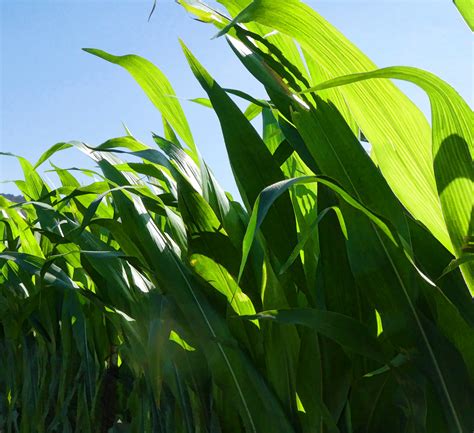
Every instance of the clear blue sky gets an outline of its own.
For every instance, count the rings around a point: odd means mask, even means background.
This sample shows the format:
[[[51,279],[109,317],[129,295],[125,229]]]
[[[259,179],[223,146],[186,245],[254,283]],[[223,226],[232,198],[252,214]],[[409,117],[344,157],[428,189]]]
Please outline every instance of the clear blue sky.
[[[34,161],[51,145],[59,141],[80,140],[96,146],[109,138],[124,135],[121,122],[125,123],[138,138],[150,144],[150,131],[161,132],[161,121],[158,113],[129,75],[123,69],[81,51],[82,46],[100,48],[115,54],[137,53],[153,61],[167,74],[179,96],[185,98],[205,96],[189,70],[178,44],[180,36],[221,85],[244,90],[257,96],[263,96],[262,88],[249,75],[235,58],[223,39],[211,40],[215,28],[190,19],[182,8],[171,0],[159,0],[151,22],[146,22],[153,0],[78,1],[66,0],[1,0],[1,97],[0,150],[22,155]],[[378,66],[411,65],[432,71],[454,86],[472,106],[473,100],[473,36],[450,0],[414,0],[330,1],[308,0],[310,5],[337,27],[375,61]],[[182,102],[200,150],[225,188],[235,192],[218,123],[214,114],[208,109],[189,102]],[[72,149],[54,157],[53,161],[64,168],[74,166],[91,166],[87,159]],[[22,177],[19,166],[14,159],[0,157],[0,181]],[[402,84],[402,88],[428,113],[429,106],[423,93],[410,85]],[[16,192],[13,184],[0,184],[0,192]]]

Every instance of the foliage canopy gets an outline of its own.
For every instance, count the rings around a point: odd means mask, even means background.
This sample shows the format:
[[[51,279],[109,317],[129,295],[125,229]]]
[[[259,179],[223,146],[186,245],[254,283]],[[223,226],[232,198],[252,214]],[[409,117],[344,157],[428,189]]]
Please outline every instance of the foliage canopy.
[[[27,201],[17,204],[0,195],[0,425],[5,432],[209,432],[287,433],[466,432],[474,427],[474,390],[473,135],[473,111],[451,86],[429,72],[407,67],[379,68],[319,14],[297,0],[220,0],[229,17],[196,0],[179,0],[180,5],[202,22],[215,25],[241,62],[265,88],[269,98],[262,101],[240,91],[223,89],[183,43],[183,50],[192,71],[208,98],[196,101],[212,109],[219,119],[226,148],[243,205],[224,192],[200,155],[185,114],[166,76],[150,62],[136,55],[116,56],[94,48],[85,51],[127,69],[163,116],[163,135],[153,135],[154,145],[149,147],[128,133],[94,147],[80,142],[58,143],[45,152],[35,165],[18,156],[25,178],[15,182]],[[92,178],[82,186],[71,171],[51,164],[62,185],[52,189],[36,171],[57,152],[72,148],[88,154],[98,169],[81,171]],[[431,126],[422,113],[389,79],[410,81],[425,91],[431,100]],[[234,101],[237,96],[250,103],[243,113]],[[360,143],[361,134],[371,143],[371,156]],[[259,133],[251,121],[260,115],[263,127]]]

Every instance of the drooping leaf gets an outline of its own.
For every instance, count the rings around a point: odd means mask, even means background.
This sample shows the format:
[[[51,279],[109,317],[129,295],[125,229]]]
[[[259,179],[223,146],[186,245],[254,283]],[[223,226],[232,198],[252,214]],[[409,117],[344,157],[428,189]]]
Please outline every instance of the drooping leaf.
[[[152,102],[193,152],[195,158],[197,159],[197,153],[191,131],[181,106],[179,103],[174,91],[165,75],[154,65],[144,58],[134,55],[115,56],[104,51],[87,47],[84,51],[97,56],[112,63],[122,66],[128,71],[142,88]]]
[[[467,104],[452,87],[431,73],[414,68],[404,67],[390,67],[367,73],[351,75],[335,79],[317,86],[317,88],[328,88],[376,78],[393,78],[410,81],[419,86],[426,91],[430,99],[432,114],[432,126],[433,164],[437,187],[444,218],[450,237],[453,251],[458,258],[463,256],[462,248],[466,237],[472,233],[473,229],[472,215],[474,200],[474,171],[472,161],[474,157],[474,139],[472,125],[474,121],[474,114]],[[474,268],[472,264],[466,263],[461,268],[472,294],[474,294]]]

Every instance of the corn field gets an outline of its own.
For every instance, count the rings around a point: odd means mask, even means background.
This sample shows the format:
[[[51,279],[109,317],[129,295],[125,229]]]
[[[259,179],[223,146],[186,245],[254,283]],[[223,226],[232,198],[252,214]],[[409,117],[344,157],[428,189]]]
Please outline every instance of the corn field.
[[[327,433],[466,433],[474,430],[474,322],[473,111],[451,86],[429,72],[411,67],[377,68],[363,53],[314,10],[297,0],[220,0],[226,11],[225,15],[196,0],[178,0],[181,7],[226,41],[241,63],[265,89],[268,99],[259,99],[235,89],[222,88],[183,43],[181,49],[206,97],[197,101],[217,115],[240,198],[225,192],[200,154],[181,105],[169,81],[157,66],[136,55],[116,56],[95,48],[84,51],[127,70],[162,115],[163,134],[150,137],[150,146],[139,141],[128,131],[97,146],[77,141],[56,143],[35,163],[8,153],[1,158],[18,158],[25,177],[15,183],[26,201],[17,204],[0,195],[0,432]],[[95,167],[76,172],[51,165],[61,185],[53,189],[39,171],[57,152],[85,152]],[[428,94],[431,110],[430,121],[391,80],[410,81]],[[249,105],[243,112],[236,103],[237,98]],[[89,182],[80,182],[77,175],[88,176]]]

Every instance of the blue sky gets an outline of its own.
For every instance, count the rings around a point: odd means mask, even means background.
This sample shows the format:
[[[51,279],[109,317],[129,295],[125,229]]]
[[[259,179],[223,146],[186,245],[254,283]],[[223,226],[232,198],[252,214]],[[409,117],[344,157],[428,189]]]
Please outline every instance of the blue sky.
[[[179,47],[178,37],[182,38],[218,82],[225,87],[239,88],[257,96],[263,96],[262,88],[249,75],[235,58],[223,39],[211,40],[216,31],[210,26],[192,20],[181,7],[172,0],[159,0],[151,22],[146,22],[153,0],[80,1],[64,0],[1,0],[1,42],[0,74],[1,90],[0,151],[17,153],[34,161],[51,145],[59,141],[80,140],[95,146],[110,138],[124,135],[123,121],[141,141],[151,144],[150,131],[161,132],[160,115],[125,70],[81,51],[82,47],[100,48],[115,54],[135,53],[144,56],[159,66],[170,79],[178,96],[185,98],[205,96],[189,69]],[[432,71],[455,87],[472,107],[473,101],[473,36],[450,0],[415,0],[331,1],[307,0],[309,4],[361,48],[378,66],[403,65],[415,66]],[[188,102],[183,102],[197,143],[204,157],[226,189],[236,192],[216,116],[207,108]],[[77,151],[69,150],[54,157],[53,161],[62,167],[90,166],[90,162]],[[21,178],[20,167],[14,159],[0,157],[0,181]],[[429,104],[424,94],[410,84],[399,84],[425,112],[429,114]],[[16,192],[13,184],[0,184],[0,192]]]

